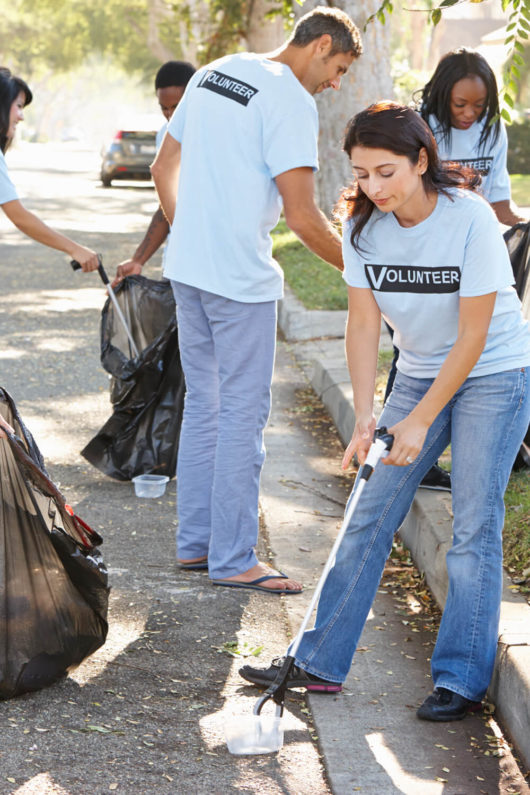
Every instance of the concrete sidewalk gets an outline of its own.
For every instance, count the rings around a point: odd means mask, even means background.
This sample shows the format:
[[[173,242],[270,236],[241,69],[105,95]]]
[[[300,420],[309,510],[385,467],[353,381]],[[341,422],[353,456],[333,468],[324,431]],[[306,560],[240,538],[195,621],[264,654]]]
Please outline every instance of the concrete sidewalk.
[[[354,424],[354,418],[351,386],[345,361],[343,336],[346,312],[310,312],[287,290],[279,309],[279,324],[298,363],[303,369],[314,390],[327,408],[344,443],[350,440]],[[530,769],[530,607],[524,598],[510,589],[511,581],[504,577],[500,635],[495,671],[488,695],[496,708],[496,714],[513,743],[522,762]],[[420,489],[412,508],[400,531],[403,540],[409,549],[419,570],[425,573],[426,580],[439,605],[443,606],[447,592],[447,577],[445,565],[445,555],[451,544],[452,532],[450,494]],[[389,347],[390,341],[387,334],[382,332],[381,345]]]

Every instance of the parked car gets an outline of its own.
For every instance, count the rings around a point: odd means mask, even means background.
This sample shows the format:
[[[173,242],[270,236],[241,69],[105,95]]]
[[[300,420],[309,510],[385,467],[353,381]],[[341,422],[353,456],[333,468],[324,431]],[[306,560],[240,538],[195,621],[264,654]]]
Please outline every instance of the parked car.
[[[156,151],[156,131],[120,130],[116,134],[113,140],[102,152],[101,178],[102,184],[106,187],[110,187],[113,180],[118,179],[130,179],[147,180],[151,179],[149,166],[153,162]]]

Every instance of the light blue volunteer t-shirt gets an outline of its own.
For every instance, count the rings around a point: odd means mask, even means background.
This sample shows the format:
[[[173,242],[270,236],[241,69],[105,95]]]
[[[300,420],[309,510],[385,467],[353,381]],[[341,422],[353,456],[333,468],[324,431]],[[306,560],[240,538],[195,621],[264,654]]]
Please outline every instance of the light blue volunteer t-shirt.
[[[508,141],[505,127],[501,120],[499,128],[499,134],[494,141],[494,131],[490,132],[485,146],[480,146],[480,139],[485,123],[485,119],[474,123],[466,130],[451,128],[449,136],[444,136],[439,123],[434,115],[429,117],[428,123],[436,140],[441,159],[456,161],[465,166],[473,168],[482,175],[482,183],[479,189],[480,193],[490,202],[495,202],[510,199],[511,195],[510,182],[507,167],[507,155]]]
[[[349,286],[371,289],[384,318],[395,331],[394,342],[400,352],[397,368],[406,375],[417,378],[435,378],[457,337],[460,297],[471,297],[498,292],[484,350],[469,377],[481,376],[530,365],[530,329],[521,312],[521,305],[513,286],[513,275],[506,246],[491,207],[480,197],[467,190],[451,190],[451,197],[439,195],[435,209],[427,219],[412,227],[401,227],[393,213],[384,213],[376,208],[360,236],[361,254],[355,250],[350,241],[352,222],[345,223],[343,234],[344,277]]]
[[[280,298],[283,293],[283,273],[272,257],[272,241],[269,233],[279,219],[282,203],[274,178],[286,171],[300,167],[318,168],[318,116],[314,100],[286,65],[269,60],[264,55],[245,53],[223,57],[195,73],[169,123],[168,131],[182,146],[182,157],[176,210],[167,251],[164,275],[171,279],[241,302],[263,302]]]
[[[0,205],[19,199],[14,185],[10,179],[4,154],[0,150]]]

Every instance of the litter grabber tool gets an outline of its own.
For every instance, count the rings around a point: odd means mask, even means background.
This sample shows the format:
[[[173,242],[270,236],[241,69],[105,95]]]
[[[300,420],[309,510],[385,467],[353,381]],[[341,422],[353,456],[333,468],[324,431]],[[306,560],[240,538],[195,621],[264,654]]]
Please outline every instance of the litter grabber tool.
[[[135,357],[138,357],[140,354],[126,320],[120,307],[114,292],[111,286],[110,281],[102,264],[101,257],[98,256],[99,263],[98,272],[112,302],[115,311],[126,332],[132,351]],[[73,259],[70,264],[74,271],[81,269],[80,263]]]
[[[373,441],[364,464],[360,469],[355,489],[346,511],[342,525],[327,560],[301,625],[275,681],[258,701],[251,716],[235,718],[230,723],[225,725],[225,734],[229,751],[234,754],[261,754],[279,751],[283,744],[283,731],[281,724],[288,678],[295,661],[297,651],[319,598],[328,575],[335,562],[336,555],[362,494],[365,485],[380,459],[386,457],[392,446],[394,439],[384,426],[375,430]],[[275,715],[261,715],[262,708],[269,701],[273,701],[276,706]]]

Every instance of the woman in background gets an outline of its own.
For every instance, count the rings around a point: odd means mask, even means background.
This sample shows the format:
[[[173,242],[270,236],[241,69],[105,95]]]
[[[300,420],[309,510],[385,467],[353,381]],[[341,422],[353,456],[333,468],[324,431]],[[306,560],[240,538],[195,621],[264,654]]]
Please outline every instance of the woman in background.
[[[495,75],[484,57],[477,52],[464,48],[460,48],[443,56],[430,80],[419,93],[421,98],[420,113],[433,132],[441,159],[454,161],[478,171],[482,177],[481,193],[492,206],[500,223],[510,226],[522,221],[527,221],[512,202],[507,162],[508,141],[505,126],[501,119],[491,122],[499,113],[498,91]]]
[[[43,222],[33,213],[26,209],[18,197],[15,187],[10,179],[4,155],[13,140],[18,123],[24,119],[23,109],[32,102],[32,92],[24,81],[14,75],[6,68],[0,66],[0,206],[11,222],[22,232],[43,245],[65,252],[72,259],[78,261],[85,272],[97,269],[99,263],[97,253],[76,243],[67,237],[53,230]]]

